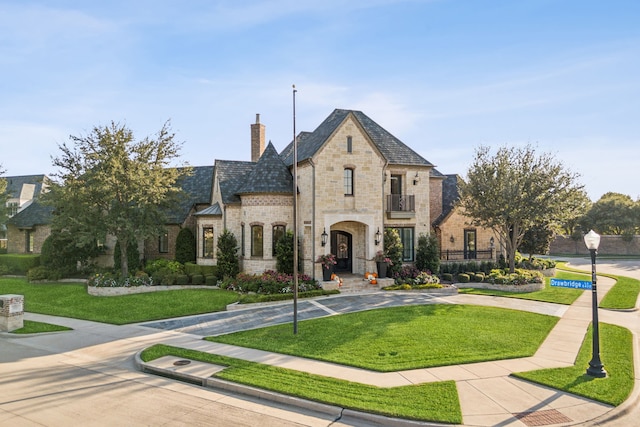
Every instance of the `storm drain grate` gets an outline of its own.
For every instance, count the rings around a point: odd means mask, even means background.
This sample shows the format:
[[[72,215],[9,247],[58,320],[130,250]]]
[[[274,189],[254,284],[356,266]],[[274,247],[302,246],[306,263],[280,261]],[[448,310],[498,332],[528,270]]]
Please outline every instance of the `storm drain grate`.
[[[526,425],[531,427],[538,426],[543,426],[574,421],[558,411],[554,409],[544,410],[532,412],[525,412],[512,414]]]

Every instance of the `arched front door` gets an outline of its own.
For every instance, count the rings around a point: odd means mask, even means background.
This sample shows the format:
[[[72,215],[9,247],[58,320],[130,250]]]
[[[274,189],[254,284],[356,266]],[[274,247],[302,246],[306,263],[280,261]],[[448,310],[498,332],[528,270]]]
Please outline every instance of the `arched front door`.
[[[335,254],[337,259],[337,264],[335,267],[335,272],[352,273],[352,235],[346,232],[340,231],[331,231],[331,253]]]

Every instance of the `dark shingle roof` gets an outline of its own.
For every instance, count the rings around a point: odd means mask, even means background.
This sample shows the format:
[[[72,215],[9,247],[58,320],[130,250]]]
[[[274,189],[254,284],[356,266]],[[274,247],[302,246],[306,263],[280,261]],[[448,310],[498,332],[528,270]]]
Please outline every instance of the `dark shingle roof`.
[[[216,160],[215,164],[216,172],[216,177],[220,190],[223,204],[227,204],[240,203],[240,198],[237,194],[237,191],[244,185],[246,177],[252,170],[256,163],[250,162],[236,161]]]
[[[37,225],[43,225],[51,223],[53,212],[53,207],[39,203],[36,199],[31,204],[6,221],[8,225],[13,225],[19,228],[30,228]]]
[[[214,205],[210,206],[203,210],[196,213],[195,214],[196,216],[211,215],[216,215],[218,216],[223,214],[222,210],[218,202],[217,201]]]
[[[434,225],[438,225],[451,213],[460,197],[459,186],[461,179],[457,174],[449,174],[451,175],[446,175],[442,185],[442,213],[433,222]]]
[[[288,168],[279,156],[273,144],[270,142],[251,171],[247,176],[243,185],[237,190],[236,194],[263,193],[291,193],[293,190],[293,178]]]
[[[352,115],[387,161],[391,164],[410,165],[433,166],[433,165],[360,111],[336,109],[312,133],[301,133],[298,138],[298,161],[302,161],[310,158],[317,153],[326,141],[345,120],[348,116]],[[280,153],[288,167],[293,164],[293,153],[292,142]]]
[[[187,218],[192,207],[197,204],[206,204],[210,203],[214,166],[200,166],[198,167],[192,167],[192,174],[182,177],[177,183],[183,190],[185,194],[166,214],[168,224],[182,224]]]
[[[39,174],[37,175],[12,176],[4,177],[7,182],[7,192],[10,198],[18,198],[24,184],[35,184],[34,198],[37,198],[41,192],[42,188],[42,184],[46,177],[44,174]]]

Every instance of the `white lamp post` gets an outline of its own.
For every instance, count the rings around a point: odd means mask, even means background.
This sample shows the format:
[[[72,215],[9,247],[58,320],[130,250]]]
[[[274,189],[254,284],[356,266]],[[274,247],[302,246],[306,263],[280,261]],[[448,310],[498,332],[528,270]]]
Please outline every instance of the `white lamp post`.
[[[584,236],[585,245],[590,250],[592,269],[592,329],[593,333],[592,340],[592,358],[589,363],[586,373],[591,376],[601,378],[606,377],[606,372],[600,358],[598,313],[596,270],[596,256],[600,241],[600,236],[592,230]]]

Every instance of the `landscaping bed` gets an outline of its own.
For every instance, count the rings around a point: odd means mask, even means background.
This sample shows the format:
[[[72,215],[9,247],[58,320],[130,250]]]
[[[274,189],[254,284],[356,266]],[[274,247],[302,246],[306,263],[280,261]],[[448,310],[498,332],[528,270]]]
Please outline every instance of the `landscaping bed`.
[[[457,284],[458,287],[465,288],[485,289],[507,291],[505,292],[523,293],[534,292],[539,291],[545,288],[545,283],[530,283],[519,285],[501,284],[483,283],[471,282],[469,283],[461,283]]]
[[[105,287],[87,286],[87,294],[94,296],[114,296],[135,294],[160,291],[190,289],[220,289],[216,286],[200,285],[155,285],[151,286],[134,286],[126,287],[122,286],[118,287]]]

